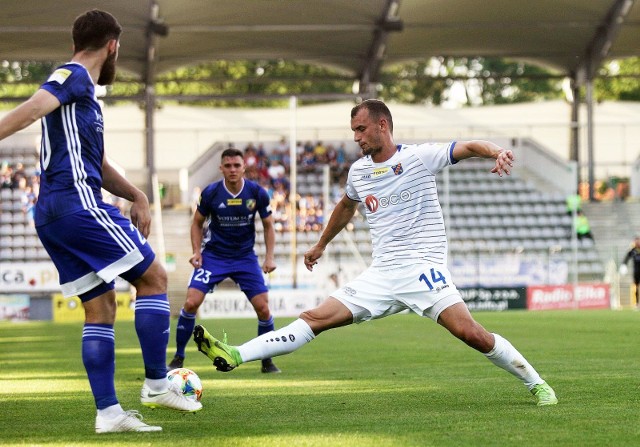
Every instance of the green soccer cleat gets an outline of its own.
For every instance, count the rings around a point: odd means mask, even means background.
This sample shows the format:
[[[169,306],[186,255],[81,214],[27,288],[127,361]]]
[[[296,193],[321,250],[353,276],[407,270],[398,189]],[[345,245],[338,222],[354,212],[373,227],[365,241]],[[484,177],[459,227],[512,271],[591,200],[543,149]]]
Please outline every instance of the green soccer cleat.
[[[232,370],[242,363],[240,355],[236,348],[228,345],[211,336],[203,326],[198,325],[194,328],[193,337],[194,341],[197,345],[199,351],[205,354],[208,358],[212,360],[214,365],[218,371],[227,372]]]
[[[540,406],[556,405],[558,402],[558,400],[553,389],[545,382],[541,384],[536,385],[529,391],[533,394],[537,401],[537,405]]]

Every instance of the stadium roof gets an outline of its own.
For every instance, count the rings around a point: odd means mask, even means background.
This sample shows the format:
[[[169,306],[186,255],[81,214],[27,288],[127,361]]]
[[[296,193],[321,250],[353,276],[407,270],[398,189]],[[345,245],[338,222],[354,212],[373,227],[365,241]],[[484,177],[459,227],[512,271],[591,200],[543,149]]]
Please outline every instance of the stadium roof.
[[[232,0],[112,0],[105,2],[82,0],[65,0],[61,2],[44,2],[40,0],[3,0],[0,12],[0,60],[68,60],[71,49],[70,28],[75,16],[96,6],[112,12],[124,27],[119,66],[147,81],[156,74],[203,61],[244,59],[248,60],[275,59],[295,60],[331,66],[363,82],[376,81],[381,66],[435,56],[478,56],[511,58],[540,64],[554,69],[560,74],[580,78],[594,72],[604,59],[633,56],[640,54],[640,7],[632,0],[495,0],[480,2],[476,0]]]
[[[114,14],[124,27],[118,66],[136,75],[147,85],[152,85],[157,74],[210,60],[294,60],[337,68],[359,82],[360,94],[373,96],[382,66],[413,60],[425,60],[435,56],[501,57],[531,62],[554,69],[558,75],[572,77],[575,89],[586,82],[588,107],[593,108],[592,81],[604,60],[640,55],[640,8],[635,0],[320,0],[111,0],[105,2],[82,0],[44,1],[40,0],[2,0],[0,11],[0,60],[64,61],[71,57],[70,27],[77,15],[98,5]],[[147,138],[148,188],[155,168],[153,138]],[[588,136],[589,180],[593,190],[593,139]],[[145,89],[147,116],[153,116],[153,89]],[[152,120],[148,119],[147,135],[153,136]],[[592,135],[592,115],[589,111],[587,127]],[[577,135],[575,131],[573,158],[577,158]],[[572,114],[577,115],[577,100]]]

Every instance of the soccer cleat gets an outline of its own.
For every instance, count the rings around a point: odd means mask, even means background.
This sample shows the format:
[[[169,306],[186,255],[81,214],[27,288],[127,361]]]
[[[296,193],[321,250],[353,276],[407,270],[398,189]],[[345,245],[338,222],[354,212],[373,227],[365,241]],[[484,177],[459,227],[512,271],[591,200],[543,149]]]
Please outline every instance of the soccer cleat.
[[[539,406],[557,405],[558,400],[553,389],[545,382],[541,384],[537,384],[530,390],[536,399],[538,407]]]
[[[143,417],[138,411],[132,410],[124,412],[116,417],[111,419],[105,418],[98,415],[96,418],[95,429],[96,433],[134,432],[151,432],[162,431],[162,427],[158,426],[151,426],[142,422]]]
[[[272,359],[269,358],[267,359],[262,360],[262,364],[261,371],[263,373],[281,373],[281,370],[273,363]]]
[[[212,360],[214,365],[218,371],[227,372],[232,370],[242,363],[239,353],[237,349],[222,342],[211,336],[203,326],[197,325],[194,330],[193,337],[199,351],[205,354],[208,358]]]
[[[176,383],[169,382],[168,388],[165,392],[156,393],[151,390],[146,383],[143,386],[141,392],[141,404],[150,408],[167,408],[177,410],[183,412],[196,412],[202,409],[202,403],[189,399],[183,395],[182,391]]]
[[[175,355],[173,359],[169,364],[167,367],[168,371],[179,368],[183,368],[185,358],[181,356],[177,355]]]

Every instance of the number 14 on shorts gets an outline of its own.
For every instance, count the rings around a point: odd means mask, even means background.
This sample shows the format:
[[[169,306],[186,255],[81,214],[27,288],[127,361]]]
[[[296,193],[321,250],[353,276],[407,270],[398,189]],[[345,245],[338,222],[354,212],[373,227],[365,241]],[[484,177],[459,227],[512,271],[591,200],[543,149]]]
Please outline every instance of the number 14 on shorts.
[[[419,276],[419,281],[424,282],[430,291],[435,289],[439,290],[446,286],[447,284],[445,276],[438,270],[431,268],[429,272],[423,273]]]

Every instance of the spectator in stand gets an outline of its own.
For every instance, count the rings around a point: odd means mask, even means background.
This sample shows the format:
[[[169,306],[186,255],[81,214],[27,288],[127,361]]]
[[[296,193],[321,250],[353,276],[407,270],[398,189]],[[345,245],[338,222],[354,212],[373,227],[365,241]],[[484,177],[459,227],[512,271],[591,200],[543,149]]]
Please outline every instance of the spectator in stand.
[[[268,174],[272,181],[272,182],[276,182],[280,178],[286,174],[286,169],[279,160],[272,160],[268,169]]]
[[[304,155],[305,150],[304,146],[301,141],[298,141],[296,147],[296,159],[298,163],[300,163],[302,159],[303,153]]]
[[[577,234],[578,239],[581,240],[585,239],[589,239],[594,240],[592,235],[589,221],[586,215],[580,209],[577,213],[575,220],[575,230]]]
[[[302,156],[302,159],[300,163],[300,170],[303,172],[311,172],[315,170],[316,160],[314,155],[313,152],[309,152],[305,151]]]
[[[567,214],[571,216],[575,213],[577,214],[581,210],[582,202],[582,197],[578,194],[572,194],[566,197],[566,210]]]
[[[323,145],[322,141],[318,141],[315,147],[313,152],[316,163],[317,163],[321,164],[326,163],[327,157],[327,148]]]
[[[311,153],[313,153],[314,149],[315,146],[313,145],[311,141],[306,141],[304,145],[304,152]]]
[[[12,188],[24,189],[24,185],[26,184],[27,175],[23,163],[17,162],[13,170],[12,178],[11,182],[12,184]]]
[[[282,137],[278,143],[275,149],[281,154],[283,154],[289,152],[289,145],[285,137]]]
[[[3,165],[1,175],[1,188],[12,188],[12,184],[13,168],[6,162],[4,162]]]
[[[25,214],[27,221],[28,225],[34,228],[34,211],[37,197],[33,190],[31,186],[27,185],[24,189],[21,199],[23,213]]]

